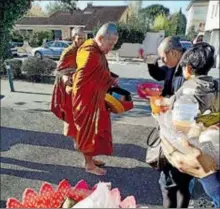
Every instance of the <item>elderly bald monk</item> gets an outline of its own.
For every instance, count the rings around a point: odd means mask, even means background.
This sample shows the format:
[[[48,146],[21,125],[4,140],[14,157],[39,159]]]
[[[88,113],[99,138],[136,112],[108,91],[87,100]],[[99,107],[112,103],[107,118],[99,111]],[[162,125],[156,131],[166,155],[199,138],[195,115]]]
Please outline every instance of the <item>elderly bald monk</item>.
[[[82,45],[85,40],[85,33],[83,28],[81,27],[75,27],[72,31],[72,38],[73,42],[69,47],[65,49],[61,55],[60,59],[57,66],[56,73],[56,80],[53,91],[51,106],[51,111],[59,118],[63,120],[64,120],[64,135],[74,137],[76,133],[74,124],[72,122],[72,100],[71,93],[68,91],[71,89],[72,83],[72,76],[75,72],[77,67],[76,62],[76,57],[78,48]]]
[[[105,55],[110,51],[111,51],[118,40],[118,32],[115,24],[111,23],[106,23],[98,31],[94,39],[86,40],[84,44],[79,49],[77,53],[77,60],[76,58],[77,70],[73,77],[72,104],[73,118],[74,124],[77,130],[75,141],[77,144],[78,150],[83,154],[85,161],[85,167],[86,171],[96,175],[106,175],[106,170],[97,166],[94,157],[98,155],[111,155],[113,151],[112,144],[111,122],[110,113],[106,106],[104,99],[106,94],[110,87],[118,85],[116,76],[110,72],[107,60]]]

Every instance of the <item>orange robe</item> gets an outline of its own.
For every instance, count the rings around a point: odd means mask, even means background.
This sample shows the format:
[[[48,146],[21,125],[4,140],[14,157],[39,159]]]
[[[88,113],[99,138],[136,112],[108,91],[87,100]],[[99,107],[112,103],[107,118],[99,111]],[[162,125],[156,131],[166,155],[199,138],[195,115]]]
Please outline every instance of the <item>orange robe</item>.
[[[73,136],[73,138],[76,134],[76,130],[73,122],[72,115],[72,95],[66,93],[65,88],[66,87],[64,83],[61,78],[55,83],[54,87],[51,105],[51,111],[54,112],[57,117],[65,121],[64,126],[64,135],[69,136]],[[76,56],[78,48],[79,47],[76,47],[75,43],[74,43],[64,50],[61,56],[57,67],[57,71],[61,73],[67,70],[73,71],[69,73],[65,73],[69,78],[69,83],[73,82],[72,81],[72,76],[77,67],[76,62]]]
[[[97,44],[93,39],[88,39],[79,49],[77,55],[77,70],[73,77],[74,81],[73,86],[73,98],[72,102],[73,106],[73,119],[75,126],[77,130],[77,134],[75,139],[77,143],[78,149],[83,153],[91,156],[100,155],[108,155],[112,154],[112,140],[111,125],[110,112],[107,110],[104,99],[107,91],[112,85],[114,81],[110,73],[105,55],[100,50]]]
[[[78,48],[75,44],[76,43],[72,43],[70,46],[65,49],[64,50],[62,53],[57,67],[58,71],[60,71],[64,69],[71,68],[72,68],[76,69],[77,65],[76,67],[76,56]]]

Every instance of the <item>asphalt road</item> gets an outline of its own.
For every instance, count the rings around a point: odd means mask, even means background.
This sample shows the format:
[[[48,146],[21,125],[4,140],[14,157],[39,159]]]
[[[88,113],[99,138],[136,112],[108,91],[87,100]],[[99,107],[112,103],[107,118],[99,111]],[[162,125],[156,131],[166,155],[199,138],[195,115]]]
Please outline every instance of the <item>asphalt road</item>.
[[[62,123],[55,118],[51,114],[39,112],[29,112],[21,110],[14,110],[3,107],[1,117],[2,126],[1,134],[1,207],[4,207],[5,200],[12,196],[21,199],[22,192],[28,187],[34,188],[38,190],[40,185],[44,181],[48,181],[56,185],[63,179],[68,179],[72,185],[84,178],[91,186],[100,181],[112,182],[113,187],[119,187],[123,196],[132,195],[136,197],[138,204],[157,205],[161,205],[161,197],[159,188],[157,184],[158,177],[158,173],[149,167],[144,163],[145,157],[145,140],[151,129],[145,126],[124,124],[120,124],[115,121],[113,122],[114,154],[110,157],[101,157],[107,164],[107,175],[103,177],[98,177],[84,172],[82,161],[82,156],[78,152],[74,150],[72,139],[65,138],[62,134]]]
[[[58,184],[61,179],[69,179],[72,185],[84,178],[91,186],[100,181],[112,182],[112,186],[120,189],[123,197],[130,195],[135,195],[138,204],[157,206],[162,204],[161,199],[160,190],[158,184],[158,172],[150,168],[145,162],[146,149],[145,144],[146,139],[152,127],[149,127],[150,113],[146,101],[140,100],[136,94],[136,87],[137,83],[145,81],[148,77],[147,70],[140,67],[140,65],[126,65],[110,64],[114,72],[118,73],[121,77],[121,86],[131,91],[135,104],[135,108],[130,112],[126,114],[113,116],[113,122],[114,154],[110,157],[101,157],[106,162],[107,176],[100,177],[84,172],[81,154],[74,150],[73,140],[62,136],[63,124],[52,115],[48,110],[52,85],[42,84],[34,84],[25,82],[15,81],[15,86],[16,92],[10,92],[9,86],[7,80],[2,80],[1,85],[1,207],[5,207],[5,201],[10,197],[15,197],[21,200],[23,191],[28,187],[38,190],[43,181],[48,181],[54,185]]]
[[[84,172],[81,154],[74,150],[73,140],[62,136],[63,124],[50,113],[48,108],[52,89],[52,85],[42,84],[35,84],[17,81],[15,85],[16,92],[11,93],[9,87],[7,79],[1,82],[1,184],[1,201],[0,206],[5,208],[5,201],[10,197],[15,197],[21,200],[23,191],[28,187],[34,188],[38,191],[42,182],[47,181],[56,186],[61,179],[68,179],[72,185],[84,178],[91,186],[100,181],[112,182],[113,187],[119,187],[123,197],[130,195],[135,195],[138,204],[152,206],[158,206],[162,204],[161,195],[158,183],[158,172],[149,167],[145,162],[146,148],[146,139],[152,129],[153,121],[150,115],[150,110],[147,102],[139,99],[136,93],[136,87],[137,83],[144,82],[150,78],[145,64],[136,63],[111,63],[110,68],[121,76],[120,85],[131,92],[135,103],[135,107],[132,111],[122,115],[113,115],[113,124],[114,154],[109,157],[100,157],[106,162],[107,176],[100,177]]]

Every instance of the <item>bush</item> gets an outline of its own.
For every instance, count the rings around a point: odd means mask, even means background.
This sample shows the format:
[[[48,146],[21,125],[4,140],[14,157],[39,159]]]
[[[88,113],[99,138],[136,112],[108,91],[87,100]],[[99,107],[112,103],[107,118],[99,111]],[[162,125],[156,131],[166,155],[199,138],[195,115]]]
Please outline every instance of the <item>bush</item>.
[[[23,38],[19,30],[14,30],[13,32],[12,30],[11,36],[11,40],[14,42],[23,42]]]
[[[16,78],[21,78],[22,73],[21,69],[22,63],[22,61],[17,59],[9,59],[5,60],[5,61],[2,67],[2,73],[6,75],[7,74],[6,65],[10,65],[12,73],[13,78],[18,79]]]
[[[48,30],[43,30],[41,31],[33,31],[32,35],[29,39],[29,45],[32,47],[37,47],[42,45],[43,44],[43,40],[45,39],[47,40],[51,40],[53,39],[53,35],[52,31]]]
[[[46,76],[51,75],[51,74],[55,69],[57,65],[53,60],[46,58],[41,59],[36,57],[30,57],[24,61],[22,66],[21,71],[26,73],[27,77],[28,78],[35,81],[41,81],[43,76]]]

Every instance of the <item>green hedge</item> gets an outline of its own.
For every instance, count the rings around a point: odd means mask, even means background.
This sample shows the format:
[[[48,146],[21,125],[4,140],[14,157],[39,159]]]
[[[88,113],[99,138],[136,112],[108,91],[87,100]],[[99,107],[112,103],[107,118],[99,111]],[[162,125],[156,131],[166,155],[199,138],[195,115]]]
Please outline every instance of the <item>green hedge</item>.
[[[7,74],[6,65],[10,65],[13,77],[13,78],[18,79],[16,78],[21,78],[22,73],[21,69],[22,63],[22,61],[17,59],[8,59],[6,60],[5,60],[1,68],[1,74],[2,72],[5,76]]]
[[[47,76],[52,74],[51,73],[56,69],[57,64],[53,60],[46,58],[41,59],[36,57],[30,57],[24,61],[21,68],[22,72],[26,73],[27,78],[28,78],[35,81],[40,81],[43,76]]]

